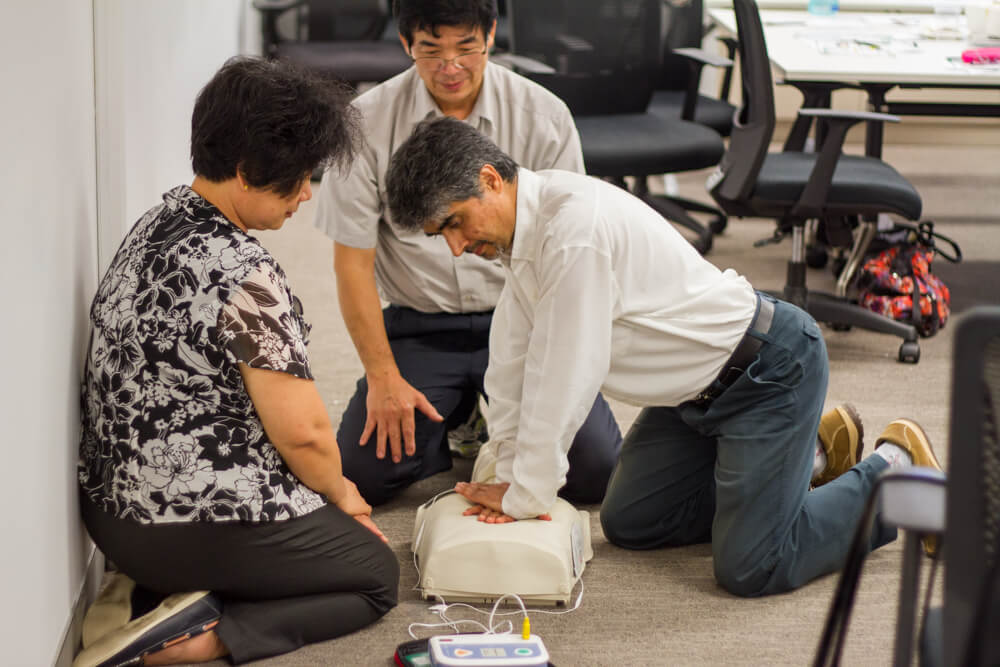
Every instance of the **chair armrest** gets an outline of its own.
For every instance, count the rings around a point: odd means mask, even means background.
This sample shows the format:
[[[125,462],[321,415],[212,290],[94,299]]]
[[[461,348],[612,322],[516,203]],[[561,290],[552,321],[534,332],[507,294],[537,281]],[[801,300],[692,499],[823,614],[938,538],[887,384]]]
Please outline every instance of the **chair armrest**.
[[[252,6],[256,9],[263,12],[269,12],[276,11],[281,12],[301,4],[306,0],[252,0]]]
[[[685,58],[689,67],[690,73],[683,103],[681,118],[687,121],[693,121],[696,109],[700,84],[701,71],[704,65],[708,65],[732,69],[733,61],[697,48],[677,48],[670,52]]]
[[[827,132],[822,144],[819,148],[819,154],[807,183],[799,199],[789,213],[789,217],[806,219],[819,217],[828,196],[837,162],[841,154],[848,130],[857,123],[866,121],[885,122],[898,122],[900,118],[888,114],[860,111],[842,111],[827,109],[804,108],[799,110],[799,116],[823,119],[827,126]]]
[[[508,53],[497,53],[490,56],[491,61],[508,68],[531,73],[554,73],[557,71],[553,67],[534,59],[524,56]]]
[[[837,119],[842,119],[849,122],[849,126],[863,121],[876,122],[890,122],[897,123],[901,120],[899,116],[877,112],[836,110],[819,108],[800,108],[797,113],[801,116],[820,118],[830,121]]]
[[[730,58],[726,58],[709,52],[699,48],[689,47],[681,48],[672,49],[672,53],[683,56],[684,57],[699,62],[703,65],[709,65],[717,67],[733,67],[733,62]]]
[[[902,528],[923,533],[944,533],[946,518],[946,477],[944,473],[935,469],[918,467],[911,467],[901,470],[890,470],[885,472],[882,477],[879,503],[883,521]]]

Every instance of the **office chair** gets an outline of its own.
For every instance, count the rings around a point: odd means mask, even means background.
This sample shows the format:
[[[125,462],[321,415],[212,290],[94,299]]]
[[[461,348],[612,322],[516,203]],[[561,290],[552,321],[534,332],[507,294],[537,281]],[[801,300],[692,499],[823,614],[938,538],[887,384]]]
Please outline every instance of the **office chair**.
[[[409,68],[412,63],[397,39],[382,39],[390,17],[386,0],[253,0],[253,6],[262,13],[262,28],[265,56],[283,58],[344,82],[356,89],[362,83],[383,81]],[[291,18],[293,36],[286,37],[287,30],[282,30],[289,21],[287,17]]]
[[[1000,413],[1000,306],[978,307],[957,318],[953,350],[948,476],[924,468],[888,472],[881,478],[869,509],[880,508],[882,521],[905,529],[893,665],[910,666],[916,637],[921,665],[959,665],[975,667],[1000,664],[1000,637],[995,630],[1000,622],[1000,435],[997,430]],[[814,665],[838,664],[863,560],[864,549],[875,511],[869,511],[859,525],[850,556],[838,583]],[[944,565],[943,605],[925,610],[921,631],[916,631],[915,613],[920,589],[921,535],[934,535],[940,539],[936,564]],[[934,587],[932,576],[926,588]]]
[[[827,109],[800,109],[798,114],[823,119],[827,136],[815,154],[798,151],[768,152],[775,125],[773,82],[760,17],[754,0],[733,0],[738,29],[742,84],[742,100],[726,153],[707,183],[711,196],[729,216],[774,218],[777,222],[774,241],[792,234],[792,251],[782,297],[806,310],[817,320],[841,328],[857,327],[898,336],[903,339],[898,351],[899,361],[918,363],[920,350],[915,328],[861,308],[842,295],[829,295],[806,289],[806,222],[815,218],[830,226],[846,218],[892,213],[913,221],[919,218],[923,202],[914,187],[893,168],[876,157],[843,155],[842,148],[849,127],[861,121],[899,121],[896,117],[881,113],[832,111]],[[848,263],[861,260],[852,256]]]
[[[725,138],[730,134],[736,107],[728,101],[730,91],[733,63],[737,42],[730,38],[721,38],[729,57],[723,58],[700,50],[706,33],[704,26],[703,0],[668,0],[663,3],[665,33],[663,39],[664,53],[649,111],[672,118],[680,118],[709,126]],[[706,64],[722,69],[723,76],[718,97],[699,94],[702,70]]]
[[[647,109],[650,113],[674,120],[678,119],[700,123],[713,129],[722,137],[730,136],[736,107],[728,102],[736,43],[735,38],[721,38],[728,51],[728,58],[723,58],[703,50],[701,46],[705,34],[702,0],[670,0],[662,2],[664,20],[663,55],[657,76],[655,89]],[[688,211],[711,215],[709,227],[713,233],[720,233],[726,228],[727,218],[717,207],[672,195],[670,199]],[[706,64],[721,69],[723,74],[719,98],[699,93],[702,72]]]
[[[646,181],[647,176],[708,168],[716,164],[724,151],[722,140],[712,129],[693,122],[659,117],[647,111],[661,54],[660,0],[507,0],[514,67],[553,92],[567,103],[579,131],[587,173],[627,187],[626,177],[634,177],[631,191],[668,219],[694,233],[693,245],[703,254],[712,247],[712,231],[672,200],[650,194]]]

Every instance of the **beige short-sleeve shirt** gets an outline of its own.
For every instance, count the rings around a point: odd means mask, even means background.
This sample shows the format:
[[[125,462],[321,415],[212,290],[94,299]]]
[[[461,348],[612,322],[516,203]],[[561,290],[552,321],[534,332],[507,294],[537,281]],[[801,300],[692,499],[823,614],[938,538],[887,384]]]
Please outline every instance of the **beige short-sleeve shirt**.
[[[336,242],[354,248],[376,248],[375,277],[383,300],[425,312],[470,313],[494,309],[504,281],[501,265],[473,256],[454,257],[440,240],[426,237],[421,231],[407,232],[390,223],[384,177],[392,154],[410,135],[415,125],[425,119],[443,115],[413,67],[357,97],[354,103],[362,114],[365,143],[349,169],[342,173],[332,169],[326,173],[319,188],[315,225]],[[489,137],[521,166],[534,170],[554,168],[584,173],[579,137],[568,108],[560,99],[539,85],[496,64],[488,63],[477,103],[466,121]]]

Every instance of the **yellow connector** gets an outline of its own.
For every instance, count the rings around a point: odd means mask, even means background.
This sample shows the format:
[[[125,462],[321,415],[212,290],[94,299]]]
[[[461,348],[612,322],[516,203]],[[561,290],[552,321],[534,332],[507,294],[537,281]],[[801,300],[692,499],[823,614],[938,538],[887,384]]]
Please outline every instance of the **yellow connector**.
[[[530,637],[530,623],[529,619],[526,615],[523,619],[522,628],[522,639],[527,641]]]

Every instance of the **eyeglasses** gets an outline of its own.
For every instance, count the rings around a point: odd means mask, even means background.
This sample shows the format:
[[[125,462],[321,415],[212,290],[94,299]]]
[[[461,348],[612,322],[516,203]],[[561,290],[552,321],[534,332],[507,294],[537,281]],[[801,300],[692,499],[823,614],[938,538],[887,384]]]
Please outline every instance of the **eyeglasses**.
[[[417,66],[436,71],[444,69],[449,63],[454,63],[457,68],[464,69],[472,69],[478,67],[482,62],[487,51],[485,44],[481,51],[463,52],[453,58],[449,59],[437,56],[411,56],[411,58]]]

